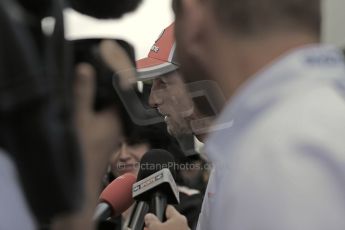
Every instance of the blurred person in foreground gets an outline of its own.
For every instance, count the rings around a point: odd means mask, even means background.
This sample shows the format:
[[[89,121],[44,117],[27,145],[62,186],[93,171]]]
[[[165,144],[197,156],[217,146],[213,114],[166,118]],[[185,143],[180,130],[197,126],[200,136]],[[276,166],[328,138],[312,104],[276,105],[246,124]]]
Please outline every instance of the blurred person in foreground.
[[[341,51],[334,47],[320,44],[321,20],[321,5],[319,0],[301,0],[297,1],[285,0],[173,0],[173,6],[176,17],[175,22],[178,58],[181,64],[182,75],[190,80],[213,80],[220,86],[228,101],[215,123],[220,129],[212,133],[206,141],[206,152],[216,169],[211,174],[198,225],[199,230],[222,229],[251,229],[280,230],[301,229],[305,230],[324,229],[340,230],[345,228],[345,207],[344,202],[345,182],[345,144],[343,140],[345,125],[345,72],[344,59]],[[152,230],[188,229],[185,218],[169,205],[166,212],[167,221],[161,224],[153,214],[145,215],[146,229]]]
[[[70,73],[74,72],[68,47],[64,38],[63,9],[63,1],[51,0],[32,1],[18,0],[16,1],[0,1],[0,26],[2,33],[0,45],[0,89],[0,162],[1,166],[0,193],[0,229],[37,229],[37,224],[54,222],[56,216],[76,212],[82,208],[90,210],[97,201],[99,177],[108,162],[104,160],[114,146],[114,140],[118,139],[119,127],[116,111],[112,108],[107,108],[102,111],[94,111],[93,107],[89,107],[94,99],[94,71],[88,64],[76,67],[77,81],[73,82]],[[89,0],[82,1],[70,0],[71,5],[80,12],[100,18],[119,18],[126,12],[134,10],[141,1],[137,0],[114,1],[106,0],[99,1]],[[81,226],[71,224],[59,229],[86,229]],[[76,89],[76,98],[73,97],[73,85]],[[96,163],[93,158],[99,159]],[[91,224],[86,228],[92,228]],[[48,21],[43,19],[48,17]]]

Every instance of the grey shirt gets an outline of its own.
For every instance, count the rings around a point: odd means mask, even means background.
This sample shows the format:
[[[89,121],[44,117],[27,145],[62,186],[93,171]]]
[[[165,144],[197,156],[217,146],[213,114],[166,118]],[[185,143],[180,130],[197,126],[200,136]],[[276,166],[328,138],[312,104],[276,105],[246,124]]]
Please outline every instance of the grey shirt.
[[[216,123],[218,130],[214,132],[206,142],[206,153],[213,163],[214,167],[206,193],[198,225],[199,230],[227,229],[236,230],[345,230],[345,70],[343,56],[337,49],[329,46],[313,45],[292,51],[258,73],[246,82],[225,108]],[[223,129],[218,128],[225,124]],[[234,125],[228,127],[229,123]]]
[[[0,230],[32,230],[36,229],[34,220],[32,215],[28,207],[21,187],[19,183],[16,169],[12,161],[4,151],[0,148]]]

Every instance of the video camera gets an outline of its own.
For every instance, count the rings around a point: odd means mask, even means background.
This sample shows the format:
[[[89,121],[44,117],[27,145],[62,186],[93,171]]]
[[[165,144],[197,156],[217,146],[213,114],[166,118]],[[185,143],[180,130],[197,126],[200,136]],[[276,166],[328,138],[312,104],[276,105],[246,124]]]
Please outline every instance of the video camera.
[[[59,213],[75,210],[81,205],[83,190],[83,178],[79,147],[75,136],[72,119],[72,76],[74,63],[71,48],[64,39],[63,8],[70,3],[63,4],[58,0],[37,0],[33,1],[19,0],[1,0],[0,5],[0,27],[2,34],[0,41],[0,141],[0,148],[6,151],[16,165],[21,183],[29,205],[39,222],[48,222]],[[71,0],[71,6],[83,13],[100,18],[120,18],[124,13],[134,10],[142,0]],[[50,17],[54,19],[52,34],[46,34],[42,29],[42,21],[43,17]],[[101,95],[104,90],[98,92],[95,108],[104,106],[107,102],[107,96]],[[98,80],[98,86],[107,85]]]

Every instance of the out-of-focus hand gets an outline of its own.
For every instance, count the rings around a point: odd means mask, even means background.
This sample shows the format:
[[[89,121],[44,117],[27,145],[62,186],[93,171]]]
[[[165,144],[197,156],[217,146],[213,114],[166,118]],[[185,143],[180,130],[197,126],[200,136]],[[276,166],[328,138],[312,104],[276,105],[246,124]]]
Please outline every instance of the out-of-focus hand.
[[[93,153],[90,157],[94,158],[97,162],[91,161],[92,164],[100,163],[107,164],[110,156],[118,145],[120,141],[120,133],[121,127],[120,120],[117,113],[116,108],[110,108],[97,112],[94,111],[94,103],[96,88],[95,79],[96,81],[96,76],[94,68],[91,65],[83,63],[76,66],[76,80],[74,85],[75,87],[75,122],[80,143],[85,157],[85,153]],[[84,160],[89,160],[88,158]]]
[[[90,64],[82,63],[75,67],[75,84],[74,82],[75,102],[74,110],[75,118],[75,123],[84,161],[87,192],[93,191],[92,195],[97,203],[98,196],[93,195],[98,194],[101,180],[104,174],[112,154],[116,149],[120,142],[121,132],[121,125],[116,108],[110,108],[99,111],[94,111],[94,102],[96,91],[96,76],[95,69]]]
[[[82,209],[78,212],[58,218],[53,225],[52,230],[63,230],[67,229],[74,230],[91,230],[95,228],[91,220],[98,201],[99,192],[101,185],[102,178],[105,172],[110,159],[111,154],[115,151],[121,140],[121,123],[116,108],[110,108],[97,112],[94,111],[94,103],[96,88],[96,76],[94,68],[90,64],[83,63],[76,66],[75,71],[74,94],[74,117],[77,134],[81,148],[84,167],[85,189],[85,201]]]
[[[137,80],[136,75],[136,70],[132,63],[130,58],[124,48],[121,47],[118,43],[113,40],[103,40],[99,46],[102,59],[111,70],[115,73],[117,73],[120,81],[119,82],[122,89],[125,90],[131,89]]]
[[[180,214],[173,206],[169,205],[166,210],[166,213],[167,221],[163,223],[159,221],[159,220],[155,215],[151,214],[147,214],[145,217],[145,226],[144,230],[191,230],[188,226],[186,217]]]

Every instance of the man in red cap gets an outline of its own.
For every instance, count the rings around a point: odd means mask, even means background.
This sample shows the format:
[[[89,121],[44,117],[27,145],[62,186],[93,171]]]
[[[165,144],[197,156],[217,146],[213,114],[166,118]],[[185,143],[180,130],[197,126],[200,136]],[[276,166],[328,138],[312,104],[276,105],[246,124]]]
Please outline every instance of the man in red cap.
[[[163,115],[169,132],[172,135],[176,137],[187,134],[195,134],[200,141],[203,141],[209,125],[210,120],[204,118],[212,113],[203,99],[193,99],[186,86],[179,72],[179,64],[176,58],[176,54],[175,50],[176,46],[174,34],[174,22],[162,32],[151,49],[147,57],[137,61],[137,69],[139,81],[152,81],[152,86],[149,99],[149,103],[152,107],[157,108],[158,112]]]

